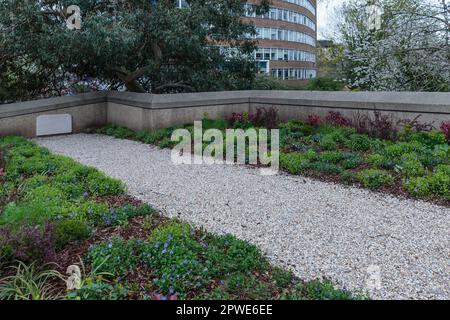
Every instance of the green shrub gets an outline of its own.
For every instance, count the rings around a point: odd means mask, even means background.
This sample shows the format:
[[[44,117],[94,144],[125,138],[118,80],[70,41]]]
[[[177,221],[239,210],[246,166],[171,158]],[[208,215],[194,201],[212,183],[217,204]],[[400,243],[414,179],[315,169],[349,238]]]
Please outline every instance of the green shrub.
[[[293,174],[297,174],[301,173],[307,169],[311,161],[315,158],[316,154],[312,149],[304,153],[292,152],[294,153],[280,153],[280,167],[289,173]]]
[[[330,163],[322,162],[314,162],[309,165],[309,169],[310,169],[319,173],[324,173],[332,175],[336,175],[340,174],[343,170],[338,166],[334,164]]]
[[[112,284],[104,282],[98,280],[96,281],[90,281],[77,290],[71,291],[66,295],[65,300],[93,300],[97,301],[104,300],[122,300],[128,297],[128,289],[120,284]]]
[[[91,234],[91,230],[89,226],[83,221],[72,219],[67,220],[61,220],[56,223],[55,230],[55,236],[56,246],[60,249],[71,243],[85,240],[89,238]]]
[[[436,131],[432,131],[430,132],[420,132],[412,134],[409,138],[410,141],[415,141],[428,146],[429,147],[433,148],[437,145],[442,145],[447,143],[445,136],[442,132]]]
[[[420,161],[411,159],[411,160],[407,159],[397,166],[397,168],[401,173],[403,176],[408,177],[412,177],[421,176],[425,174],[426,172],[424,167]]]
[[[342,183],[349,185],[357,181],[357,176],[353,173],[349,171],[343,171],[340,176],[340,179]]]
[[[173,147],[177,144],[174,142],[169,138],[164,138],[158,143],[158,147],[162,149],[168,148],[172,148]]]
[[[450,165],[446,164],[440,164],[442,165],[438,165],[435,169],[435,172],[438,173],[446,175],[449,175],[450,177]]]
[[[355,153],[342,153],[342,159],[340,163],[341,167],[345,169],[353,169],[359,167],[363,162],[359,154]]]
[[[116,195],[124,193],[125,188],[122,182],[116,179],[111,178],[106,176],[102,173],[97,171],[90,173],[87,177],[87,187],[90,193],[99,196]]]
[[[120,238],[116,238],[110,241],[106,241],[99,244],[95,245],[89,249],[87,257],[91,263],[93,269],[100,273],[107,273],[117,277],[122,277],[136,269],[138,264],[140,253],[141,244],[135,240],[126,241]]]
[[[433,193],[436,195],[443,196],[449,199],[450,199],[450,175],[447,173],[442,171],[438,171],[434,173],[430,176],[431,182],[430,180],[430,185],[431,183],[433,189]]]
[[[364,295],[360,294],[355,294],[347,290],[337,289],[334,284],[330,281],[324,281],[314,280],[306,283],[303,290],[306,298],[312,300],[363,300],[368,298]]]
[[[223,300],[232,300],[232,296],[226,291],[224,287],[219,287],[215,288],[211,291],[195,298],[195,299],[202,300],[225,301]]]
[[[260,249],[246,241],[240,240],[231,235],[224,235],[226,236],[215,237],[217,236],[211,237],[208,244],[208,248],[205,253],[205,258],[212,277],[217,277],[221,275],[237,272],[263,271],[268,265],[268,264]]]
[[[367,158],[367,162],[379,168],[390,169],[394,167],[394,162],[384,155],[380,154],[369,154]]]
[[[294,278],[293,273],[289,271],[285,271],[284,269],[278,267],[274,267],[272,271],[272,277],[277,287],[283,289],[289,287],[292,282]]]
[[[123,139],[130,139],[135,137],[135,132],[127,128],[121,127],[111,126],[107,126],[97,130],[97,133],[102,134],[104,134],[112,136],[116,138]]]
[[[349,148],[350,149],[358,151],[365,151],[371,149],[373,145],[372,139],[367,136],[368,135],[358,134],[352,134],[346,142],[345,140],[345,146]]]
[[[147,144],[156,144],[161,140],[168,137],[168,133],[167,130],[163,129],[162,130],[152,131],[153,132],[142,131],[137,133],[136,136],[137,139]]]
[[[338,144],[335,139],[335,138],[332,134],[329,134],[322,136],[319,141],[318,144],[319,147],[325,150],[335,150],[338,148]]]
[[[157,212],[154,208],[147,204],[141,204],[143,205],[133,206],[129,205],[125,206],[121,209],[127,213],[128,218],[140,216],[147,216],[155,214]]]
[[[209,271],[206,265],[200,260],[199,255],[202,250],[202,245],[194,239],[194,230],[188,225],[172,221],[167,224],[159,227],[153,231],[149,238],[149,242],[144,247],[142,255],[142,259],[148,266],[154,270],[156,277],[153,282],[165,295],[177,293],[183,298],[188,290],[195,290],[203,287],[209,280]]]
[[[108,204],[94,201],[83,202],[73,209],[75,216],[87,222],[92,226],[116,226],[125,225],[130,217],[145,215],[154,213],[154,209],[146,205],[135,207],[127,205],[123,207],[115,208],[109,208]]]
[[[333,78],[321,77],[316,77],[318,78],[313,78],[309,80],[307,85],[306,88],[307,90],[318,91],[340,91],[344,89],[345,84]]]
[[[48,176],[38,174],[24,180],[23,185],[25,191],[29,191],[38,187],[44,186],[45,185],[49,183],[49,181]]]
[[[22,201],[18,204],[12,202],[5,206],[4,212],[0,216],[0,224],[8,224],[11,229],[18,229],[23,226],[28,225],[42,225],[46,222],[58,216],[63,217],[68,215],[71,209],[71,206],[63,192],[57,188],[49,185],[45,185],[32,189],[25,193]]]
[[[399,142],[392,144],[388,146],[383,150],[383,154],[391,159],[396,159],[400,160],[402,156],[402,155],[411,153],[416,152],[414,153],[420,154],[426,151],[426,147],[422,144],[420,142],[414,141],[412,142]]]
[[[269,287],[265,283],[261,281],[252,274],[242,273],[233,273],[225,282],[225,286],[227,287],[227,291],[234,295],[238,297],[244,297],[251,300],[263,300],[271,298],[271,292]]]
[[[343,159],[343,155],[341,152],[337,151],[326,151],[321,153],[317,156],[317,160],[322,162],[329,163],[337,164],[338,163]]]
[[[280,124],[279,127],[280,130],[284,130],[283,129],[289,132],[297,132],[304,133],[305,123],[299,120],[290,120],[290,121]]]
[[[227,127],[227,121],[223,119],[210,119],[206,117],[202,120],[202,129],[205,130],[212,129],[225,130]]]
[[[363,171],[362,171],[358,174],[358,178],[361,183],[366,187],[370,188],[371,189],[378,189],[387,185],[389,185],[393,183],[394,182],[394,178],[387,172],[382,170],[374,169],[368,169]]]
[[[406,179],[403,184],[404,188],[412,195],[417,196],[429,196],[432,192],[432,187],[430,182],[431,182],[429,177],[415,177],[407,179]]]
[[[6,197],[10,195],[15,189],[16,185],[12,182],[7,181],[5,182],[0,183],[0,198],[2,197]]]
[[[442,196],[450,199],[450,165],[439,165],[432,174],[426,176],[409,178],[404,181],[404,186],[407,191],[411,194],[417,196]]]

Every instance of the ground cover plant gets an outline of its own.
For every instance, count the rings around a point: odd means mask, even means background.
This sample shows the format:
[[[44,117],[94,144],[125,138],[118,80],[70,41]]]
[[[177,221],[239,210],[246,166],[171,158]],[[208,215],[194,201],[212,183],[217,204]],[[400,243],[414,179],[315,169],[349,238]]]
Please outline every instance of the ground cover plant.
[[[17,137],[1,137],[0,142],[1,159],[0,228],[0,299],[41,300],[46,299],[94,300],[141,299],[171,300],[180,299],[366,299],[365,295],[336,288],[330,281],[314,281],[306,282],[293,276],[290,272],[270,264],[260,249],[231,235],[216,236],[195,228],[181,221],[167,219],[151,207],[125,195],[125,187],[120,181],[110,178],[93,168],[81,165],[66,157],[55,155],[23,138]],[[128,129],[114,129],[119,136],[129,138],[134,136]],[[79,274],[80,286],[68,285],[73,274]],[[164,139],[164,134],[147,135],[154,142]]]
[[[276,111],[263,109],[255,113],[234,113],[228,120],[203,119],[203,130],[215,128],[223,131],[227,128],[241,129],[252,128],[280,128],[280,168],[287,173],[309,176],[322,180],[357,186],[408,197],[416,197],[446,206],[450,205],[450,127],[448,122],[443,122],[439,129],[434,129],[433,124],[421,123],[419,118],[411,120],[395,120],[389,115],[376,112],[371,116],[358,114],[352,119],[346,118],[337,112],[331,112],[324,118],[312,114],[304,121],[294,120],[280,124]],[[100,129],[96,132],[120,138],[128,138],[156,145],[162,148],[173,147],[176,143],[171,140],[171,135],[174,130],[181,127],[192,131],[192,124],[149,132],[145,131],[135,132],[128,129],[111,126]]]

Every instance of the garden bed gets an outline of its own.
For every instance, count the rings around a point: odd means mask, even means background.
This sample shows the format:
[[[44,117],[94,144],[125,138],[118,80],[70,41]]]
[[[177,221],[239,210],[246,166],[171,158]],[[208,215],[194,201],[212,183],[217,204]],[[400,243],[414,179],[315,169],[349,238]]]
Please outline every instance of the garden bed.
[[[257,247],[230,235],[216,236],[195,228],[181,221],[165,218],[155,210],[135,199],[125,195],[125,186],[119,181],[108,177],[94,168],[83,166],[66,157],[54,155],[47,150],[19,137],[0,138],[0,149],[3,155],[0,196],[5,200],[0,203],[1,212],[0,217],[0,299],[216,299],[363,299],[364,295],[336,289],[330,281],[303,281],[293,276],[290,272],[269,264],[265,256]],[[82,278],[81,288],[70,290],[65,289],[65,271],[68,266],[76,263],[81,268]]]
[[[356,186],[399,196],[423,200],[447,207],[450,207],[450,152],[448,123],[441,124],[442,132],[434,130],[432,124],[420,124],[417,119],[409,121],[401,120],[401,130],[396,129],[399,123],[376,112],[373,118],[361,117],[352,120],[344,118],[339,113],[331,112],[325,120],[311,114],[306,121],[292,121],[285,123],[278,123],[275,110],[260,111],[256,114],[234,114],[229,120],[219,120],[203,119],[203,130],[215,128],[224,132],[228,128],[232,129],[265,128],[280,128],[280,168],[289,174],[309,176],[320,180]],[[176,129],[185,128],[193,134],[193,124],[149,132],[145,131],[137,132],[122,127],[108,126],[97,130],[98,133],[110,135],[118,138],[135,140],[165,148],[172,148],[176,143],[170,140],[172,134]]]

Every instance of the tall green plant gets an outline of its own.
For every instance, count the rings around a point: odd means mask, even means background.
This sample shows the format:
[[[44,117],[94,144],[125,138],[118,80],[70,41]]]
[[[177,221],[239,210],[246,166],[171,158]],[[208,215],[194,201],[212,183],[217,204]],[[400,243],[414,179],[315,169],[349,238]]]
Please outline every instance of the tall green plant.
[[[56,266],[53,264],[46,264],[39,268],[34,263],[27,265],[19,260],[16,266],[11,267],[15,272],[15,274],[0,279],[0,300],[53,300],[60,299],[64,296],[52,282],[64,279],[58,271],[51,269]]]

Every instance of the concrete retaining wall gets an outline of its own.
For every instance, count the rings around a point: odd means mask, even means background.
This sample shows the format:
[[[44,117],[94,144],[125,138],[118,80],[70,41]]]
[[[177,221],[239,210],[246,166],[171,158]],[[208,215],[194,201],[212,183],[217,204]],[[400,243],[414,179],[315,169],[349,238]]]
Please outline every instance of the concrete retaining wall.
[[[150,130],[188,123],[202,119],[206,113],[213,119],[228,117],[234,112],[254,112],[260,107],[276,107],[282,120],[305,119],[309,114],[314,113],[320,116],[326,116],[329,111],[338,111],[350,118],[359,113],[370,113],[374,110],[391,113],[396,119],[413,118],[421,114],[420,122],[434,122],[437,128],[442,121],[450,120],[450,93],[374,92],[319,92],[297,91],[234,91],[232,92],[217,92],[163,95],[142,94],[118,92],[103,92],[0,105],[0,135],[21,135],[33,138],[36,134],[36,117],[45,114],[59,114],[66,113],[72,115],[73,132],[81,132],[89,128],[110,124],[128,127],[135,130]]]

